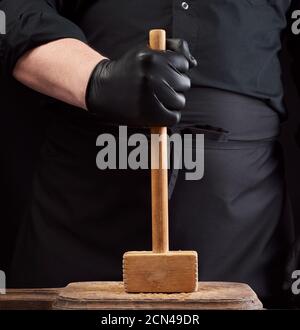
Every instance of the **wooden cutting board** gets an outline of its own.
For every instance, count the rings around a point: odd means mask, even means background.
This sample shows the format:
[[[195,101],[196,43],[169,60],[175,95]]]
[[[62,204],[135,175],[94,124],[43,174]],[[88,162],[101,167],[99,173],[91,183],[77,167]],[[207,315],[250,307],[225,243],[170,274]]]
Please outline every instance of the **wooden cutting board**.
[[[248,285],[239,283],[209,282],[199,282],[198,291],[190,293],[154,294],[141,294],[143,293],[134,294],[126,293],[122,282],[87,282],[85,283],[72,283],[60,291],[53,305],[53,309],[72,310],[80,309],[91,310],[132,310],[145,309],[149,310],[153,309],[160,310],[168,309],[175,310],[183,309],[204,310],[211,309],[234,310],[255,310],[264,308],[255,293]]]
[[[8,289],[6,295],[0,295],[0,310],[9,309],[37,310],[54,309],[63,309],[74,310],[78,309],[91,310],[104,310],[108,309],[115,310],[131,310],[144,309],[149,310],[153,309],[158,310],[171,309],[175,310],[184,309],[204,310],[211,309],[234,310],[255,310],[264,308],[255,293],[248,285],[239,283],[211,282],[199,282],[198,291],[193,293],[173,294],[130,294],[126,293],[122,282],[84,282],[82,283],[73,283],[62,289]]]

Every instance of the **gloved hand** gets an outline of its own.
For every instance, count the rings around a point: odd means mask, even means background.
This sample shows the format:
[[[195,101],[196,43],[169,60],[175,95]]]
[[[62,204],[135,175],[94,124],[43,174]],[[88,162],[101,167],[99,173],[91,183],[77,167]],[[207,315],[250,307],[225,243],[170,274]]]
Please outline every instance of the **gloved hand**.
[[[197,65],[197,63],[190,53],[187,43],[180,39],[167,39],[167,51],[155,51],[146,46],[139,47],[128,52],[118,60],[112,60],[104,59],[98,64],[92,73],[89,81],[86,93],[86,103],[89,111],[96,114],[104,123],[133,126],[134,127],[171,126],[175,125],[180,122],[181,115],[181,111],[184,107],[186,102],[185,97],[183,93],[189,90],[191,85],[190,78],[186,75],[189,69]]]

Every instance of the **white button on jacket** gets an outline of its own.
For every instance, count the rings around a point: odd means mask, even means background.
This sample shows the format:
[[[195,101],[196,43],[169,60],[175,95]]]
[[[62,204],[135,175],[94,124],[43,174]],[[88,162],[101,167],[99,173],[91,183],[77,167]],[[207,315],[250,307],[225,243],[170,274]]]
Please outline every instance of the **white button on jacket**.
[[[189,4],[186,2],[182,2],[182,8],[186,10],[190,9],[189,8]]]

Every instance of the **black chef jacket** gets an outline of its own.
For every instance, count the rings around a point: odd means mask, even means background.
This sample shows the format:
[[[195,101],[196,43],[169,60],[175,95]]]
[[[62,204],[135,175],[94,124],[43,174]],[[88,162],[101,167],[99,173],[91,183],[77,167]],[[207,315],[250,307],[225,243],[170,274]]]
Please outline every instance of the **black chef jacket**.
[[[281,47],[282,32],[286,30],[287,22],[291,10],[300,8],[300,1],[284,0],[181,0],[101,0],[97,1],[65,0],[0,0],[0,9],[6,13],[7,21],[7,33],[0,41],[0,72],[10,73],[19,57],[31,48],[59,38],[75,38],[89,43],[103,54],[113,59],[117,58],[136,44],[146,40],[149,28],[166,28],[169,37],[183,38],[188,41],[192,52],[198,61],[198,67],[191,71],[192,82],[194,87],[202,86],[211,87],[234,92],[262,99],[281,115],[285,115],[281,78],[281,72],[278,54]],[[295,37],[293,51],[299,58],[298,41],[299,37]],[[111,17],[106,14],[111,11],[115,14]],[[298,70],[297,63],[294,70]],[[89,36],[87,41],[85,35]]]

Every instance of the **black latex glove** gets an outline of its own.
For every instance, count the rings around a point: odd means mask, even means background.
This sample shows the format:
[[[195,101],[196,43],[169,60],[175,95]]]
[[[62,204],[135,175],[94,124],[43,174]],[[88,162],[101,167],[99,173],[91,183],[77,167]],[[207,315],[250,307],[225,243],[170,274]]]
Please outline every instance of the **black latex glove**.
[[[181,115],[181,111],[184,107],[186,102],[185,97],[183,93],[189,90],[191,86],[190,78],[186,75],[189,69],[197,65],[197,63],[190,53],[187,43],[179,39],[167,39],[167,51],[155,51],[146,46],[139,47],[128,52],[118,60],[102,60],[96,67],[92,73],[88,85],[86,95],[86,103],[89,111],[96,114],[104,123],[117,124],[139,127],[162,126],[173,126],[180,122]]]

